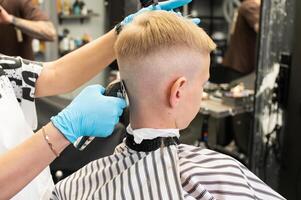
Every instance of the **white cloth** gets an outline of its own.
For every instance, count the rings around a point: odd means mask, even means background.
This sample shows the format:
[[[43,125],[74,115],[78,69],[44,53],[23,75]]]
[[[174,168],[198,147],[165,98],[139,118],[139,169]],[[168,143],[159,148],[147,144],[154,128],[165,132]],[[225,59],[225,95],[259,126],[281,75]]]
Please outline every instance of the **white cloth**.
[[[283,198],[260,180],[244,166],[234,159],[230,157],[217,152],[188,145],[173,145],[155,150],[151,152],[138,152],[131,149],[124,142],[115,149],[114,154],[91,162],[73,174],[58,183],[55,187],[51,195],[52,196],[46,199],[58,200],[91,199],[120,200],[129,200],[136,199],[151,200],[155,199],[174,200],[184,199],[187,200],[250,200],[254,199],[277,200],[283,200]],[[164,131],[153,129],[149,134],[164,135]]]
[[[132,130],[131,125],[128,125],[127,129],[127,133],[131,135],[133,135],[135,143],[139,144],[144,140],[151,140],[160,137],[175,137],[179,138],[180,136],[179,129],[162,129],[144,128]]]
[[[37,125],[37,119],[34,100],[35,82],[42,68],[41,65],[24,61],[20,58],[13,58],[0,55],[0,154],[1,154],[15,147],[33,134],[33,129],[35,129]],[[29,184],[25,188],[12,198],[14,200],[23,200],[27,199],[34,200],[38,200],[42,198],[53,184],[49,168],[44,170]]]

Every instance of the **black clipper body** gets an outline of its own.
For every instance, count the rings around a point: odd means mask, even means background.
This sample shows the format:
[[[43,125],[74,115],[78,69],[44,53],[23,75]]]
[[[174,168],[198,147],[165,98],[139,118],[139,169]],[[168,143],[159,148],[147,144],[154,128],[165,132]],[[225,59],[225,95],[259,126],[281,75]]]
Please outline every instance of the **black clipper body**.
[[[125,99],[128,106],[128,101],[125,88],[123,81],[119,80],[116,80],[114,81],[108,85],[104,94],[106,96],[111,96]],[[75,148],[82,151],[83,150],[92,142],[95,137],[92,137],[85,136],[78,138],[78,139],[74,144]],[[122,116],[121,117],[122,119]]]

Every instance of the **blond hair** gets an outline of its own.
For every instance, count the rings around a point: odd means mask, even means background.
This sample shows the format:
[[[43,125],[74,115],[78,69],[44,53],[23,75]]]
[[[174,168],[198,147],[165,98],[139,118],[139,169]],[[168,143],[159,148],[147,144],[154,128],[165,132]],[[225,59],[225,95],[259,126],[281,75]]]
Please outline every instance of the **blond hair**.
[[[132,58],[146,55],[162,48],[168,48],[174,46],[183,46],[194,49],[203,53],[209,53],[216,48],[216,45],[203,29],[197,26],[190,20],[172,13],[164,11],[153,11],[149,12],[146,12],[136,17],[131,24],[124,27],[115,44],[115,50],[118,58]]]

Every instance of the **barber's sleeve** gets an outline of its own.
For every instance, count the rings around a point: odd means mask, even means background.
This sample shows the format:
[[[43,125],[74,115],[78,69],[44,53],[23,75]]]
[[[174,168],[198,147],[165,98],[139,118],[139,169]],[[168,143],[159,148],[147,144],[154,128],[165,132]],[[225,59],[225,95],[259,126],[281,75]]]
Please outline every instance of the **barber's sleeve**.
[[[35,85],[40,73],[41,73],[42,69],[42,64],[37,62],[30,61],[23,59],[20,57],[13,57],[2,55],[0,53],[0,65],[3,70],[5,74],[9,79],[11,83],[18,101],[20,103],[24,100],[31,102],[34,102]]]
[[[40,6],[34,5],[32,0],[20,0],[20,6],[19,8],[22,18],[29,20],[38,21],[48,21],[49,19],[49,17],[38,7]]]
[[[5,56],[0,54],[0,66],[5,75],[9,80],[11,84],[13,90],[25,117],[28,125],[34,130],[37,128],[37,119],[35,103],[35,88],[36,82],[42,70],[42,64],[40,63],[25,60],[19,57],[15,57]]]
[[[255,29],[256,24],[259,24],[260,12],[260,6],[256,3],[252,3],[248,2],[244,4],[243,3],[239,11],[242,16],[244,16],[245,19],[249,25],[251,27],[257,32]]]

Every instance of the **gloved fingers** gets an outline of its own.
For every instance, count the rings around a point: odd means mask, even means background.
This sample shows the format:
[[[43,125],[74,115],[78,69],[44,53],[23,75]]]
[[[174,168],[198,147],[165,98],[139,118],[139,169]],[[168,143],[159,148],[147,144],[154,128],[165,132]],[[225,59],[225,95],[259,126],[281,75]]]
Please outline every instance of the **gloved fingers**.
[[[99,85],[98,84],[98,89],[101,94],[104,94],[105,90],[105,88],[103,86]]]
[[[170,1],[161,2],[158,4],[162,10],[166,10],[168,11],[176,8],[181,7],[191,2],[193,0],[168,0]]]
[[[102,95],[105,91],[105,89],[102,85],[97,84],[88,86],[87,87],[86,89],[93,91],[93,90],[98,93],[100,92]]]
[[[133,19],[135,15],[136,14],[132,14],[128,16],[121,22],[123,26],[124,25],[129,24]]]
[[[114,130],[114,126],[112,126],[108,128],[99,136],[97,137],[103,137],[101,138],[108,137],[111,135],[112,135],[112,134]],[[114,123],[116,124],[119,122]]]
[[[193,23],[197,25],[201,23],[201,20],[198,18],[193,18],[191,19]]]
[[[91,96],[95,96],[95,94],[100,94],[98,93],[103,94],[105,92],[105,88],[102,86],[98,84],[94,84],[96,85],[92,85],[88,86],[81,91],[79,95],[74,99],[76,99],[80,97],[82,98],[82,96],[86,97],[87,95],[89,96],[93,95]]]
[[[118,107],[122,109],[126,108],[127,106],[127,104],[125,100],[120,98],[116,98],[117,104]]]
[[[127,106],[127,105],[126,101],[122,98],[110,96],[105,97],[108,98],[111,104],[112,105],[116,106],[114,108],[115,110],[115,108],[119,110],[122,109],[126,108]]]
[[[193,0],[168,0],[170,1],[161,2],[157,5],[153,6],[154,5],[151,5],[147,7],[142,9],[136,13],[128,16],[120,23],[124,25],[131,23],[136,16],[142,13],[147,11],[158,10],[162,10],[171,11],[171,10],[185,5],[191,2]]]
[[[120,109],[118,109],[117,114],[118,117],[122,115],[123,112],[125,107],[124,107]]]
[[[176,13],[179,17],[183,17],[182,13],[180,12],[176,12]]]
[[[114,126],[119,123],[119,117],[116,117],[114,121]]]
[[[145,10],[162,10],[161,6],[158,4],[154,6],[152,5],[149,6],[148,9]]]

